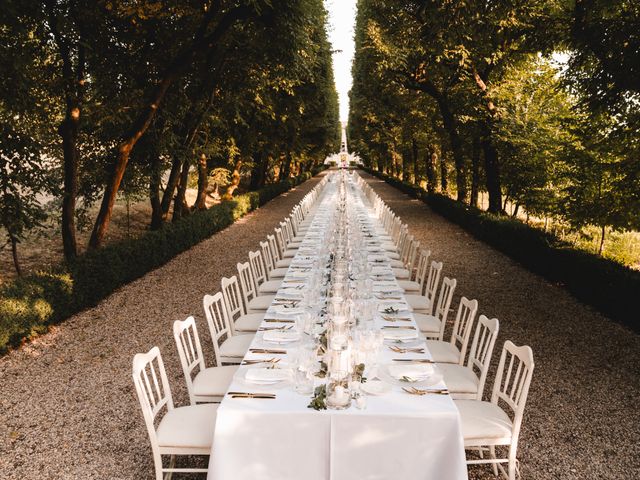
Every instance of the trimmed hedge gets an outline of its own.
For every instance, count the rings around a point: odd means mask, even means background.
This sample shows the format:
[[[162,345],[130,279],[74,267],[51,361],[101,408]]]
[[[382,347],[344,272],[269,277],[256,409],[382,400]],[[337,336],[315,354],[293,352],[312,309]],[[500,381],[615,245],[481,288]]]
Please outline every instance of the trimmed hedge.
[[[421,187],[407,183],[372,170],[365,170],[378,177],[411,196],[420,199],[429,205],[436,213],[461,226],[476,237],[522,264],[530,270],[544,277],[552,282],[561,284],[578,299],[584,303],[592,306],[616,321],[629,327],[636,332],[640,332],[640,315],[636,309],[637,300],[640,296],[640,273],[616,262],[575,248],[543,230],[528,225],[518,220],[491,214],[474,207],[461,203],[441,194],[429,194]]]
[[[17,345],[24,339],[28,339],[47,330],[49,326],[60,322],[74,313],[93,306],[118,288],[140,277],[167,262],[172,258],[230,225],[243,216],[293,187],[311,178],[311,173],[305,172],[299,176],[274,184],[270,184],[257,191],[244,194],[214,206],[204,211],[197,211],[175,223],[166,224],[161,230],[147,232],[139,238],[117,242],[87,253],[79,257],[72,263],[47,272],[39,272],[18,279],[3,286],[0,290],[0,354]]]

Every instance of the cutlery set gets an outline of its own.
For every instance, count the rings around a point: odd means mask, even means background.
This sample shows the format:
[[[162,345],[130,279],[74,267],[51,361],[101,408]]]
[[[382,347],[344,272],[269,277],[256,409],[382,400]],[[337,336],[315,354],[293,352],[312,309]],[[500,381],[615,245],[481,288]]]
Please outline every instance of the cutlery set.
[[[262,327],[257,330],[259,331],[285,331],[289,330],[293,328],[293,325],[287,325],[289,326],[273,327]]]
[[[388,346],[389,349],[397,353],[417,353],[424,354],[425,352],[424,348],[402,348],[397,346],[391,345],[393,346]]]
[[[281,360],[282,359],[273,357],[269,359],[249,360],[245,360],[240,364],[243,365],[252,365],[264,363],[269,363],[273,365],[274,365],[281,361]]]
[[[281,349],[273,349],[255,348],[251,348],[248,350],[252,353],[261,354],[287,354],[287,350]]]
[[[444,395],[449,395],[449,391],[446,389],[420,389],[413,387],[403,387],[402,390],[410,394],[415,395],[421,396],[429,394]]]
[[[231,398],[236,398],[257,399],[276,399],[276,395],[271,393],[251,392],[227,392],[227,395],[231,396]]]

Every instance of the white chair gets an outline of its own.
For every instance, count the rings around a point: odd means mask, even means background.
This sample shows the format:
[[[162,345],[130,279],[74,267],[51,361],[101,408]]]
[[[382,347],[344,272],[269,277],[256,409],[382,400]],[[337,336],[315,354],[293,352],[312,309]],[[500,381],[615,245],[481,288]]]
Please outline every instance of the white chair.
[[[214,295],[205,295],[203,299],[203,305],[214,349],[215,357],[222,363],[239,364],[245,355],[253,339],[253,335],[234,335],[222,293],[219,292]]]
[[[206,468],[175,468],[175,455],[209,455],[211,451],[218,404],[206,404],[174,407],[173,401],[166,373],[158,347],[153,347],[147,354],[135,354],[133,361],[132,375],[137,395],[140,403],[151,444],[156,476],[156,480],[162,480],[165,473],[170,478],[173,473],[208,473]],[[169,467],[163,467],[162,456],[170,456]],[[166,408],[166,412],[159,421],[157,428],[155,426],[160,412]]]
[[[229,278],[223,277],[221,281],[222,291],[229,318],[232,325],[234,333],[255,333],[258,329],[264,318],[264,313],[247,313],[243,302],[239,284],[236,275]]]
[[[267,276],[266,269],[261,250],[258,250],[253,252],[249,252],[249,261],[255,284],[259,295],[270,294],[274,294],[279,290],[282,285],[282,280],[268,280]]]
[[[280,258],[294,258],[298,251],[298,247],[290,248],[288,245],[288,241],[283,231],[282,227],[274,229],[275,235],[278,242],[280,254]]]
[[[466,366],[454,364],[439,364],[439,368],[443,375],[446,384],[454,399],[469,399],[482,400],[486,379],[495,343],[499,329],[499,323],[497,319],[488,319],[485,315],[480,315],[475,331],[474,337]]]
[[[185,321],[175,320],[173,327],[173,332],[188,390],[191,405],[214,402],[219,403],[224,396],[238,368],[238,365],[206,367],[194,317],[190,316]]]
[[[503,348],[490,402],[474,400],[455,400],[460,416],[465,448],[482,451],[489,450],[490,458],[486,459],[468,460],[466,464],[492,464],[494,472],[497,476],[498,470],[509,480],[515,480],[517,473],[516,455],[519,436],[526,402],[534,368],[533,352],[529,346],[518,346],[507,340]],[[507,458],[496,458],[496,446],[508,446]],[[508,463],[508,471],[503,468],[502,463]],[[504,404],[508,411],[507,413],[498,403]]]
[[[237,263],[237,269],[242,293],[245,304],[246,311],[249,313],[264,313],[273,302],[275,295],[258,295],[254,277],[253,276],[249,262]]]
[[[414,318],[421,332],[429,339],[443,340],[444,327],[445,327],[454,291],[457,283],[456,279],[451,279],[444,277],[441,287],[434,315],[425,314],[418,312],[414,312]]]
[[[478,306],[477,300],[470,300],[463,296],[460,301],[450,341],[448,342],[436,340],[426,340],[426,346],[432,356],[433,360],[439,363],[446,363],[463,365],[468,344]]]
[[[269,279],[281,279],[285,277],[289,268],[276,268],[275,263],[271,249],[268,241],[264,242],[260,242],[260,247],[262,251],[262,255],[265,262],[266,268],[266,272]]]
[[[419,256],[417,270],[416,268],[415,280],[397,280],[399,286],[408,294],[417,294],[421,295],[424,291],[424,287],[429,267],[430,250],[421,250]]]
[[[401,253],[401,259],[399,260],[391,261],[391,266],[396,278],[407,280],[411,278],[413,267],[414,266],[420,242],[414,239],[412,235],[408,235],[405,241],[405,244]],[[393,263],[398,262],[400,263]]]
[[[424,292],[421,291],[420,294],[415,294],[405,295],[405,299],[413,311],[431,315],[433,314],[433,307],[441,273],[444,263],[432,261],[430,266],[429,271],[424,288],[425,288]]]
[[[267,235],[267,241],[269,245],[274,261],[274,267],[279,268],[288,269],[294,257],[286,258],[281,258],[279,247],[275,235]]]

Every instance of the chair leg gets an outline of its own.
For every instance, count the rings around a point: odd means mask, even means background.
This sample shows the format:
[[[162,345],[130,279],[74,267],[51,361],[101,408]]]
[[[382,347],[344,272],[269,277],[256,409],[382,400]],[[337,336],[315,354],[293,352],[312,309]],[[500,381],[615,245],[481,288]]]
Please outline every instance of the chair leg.
[[[509,480],[515,480],[516,478],[516,472],[517,468],[516,461],[516,449],[512,444],[509,449],[508,475]]]
[[[176,459],[175,455],[171,455],[170,458],[169,465],[168,469],[172,469],[175,467]],[[171,480],[172,478],[173,472],[169,472],[165,475],[164,480]]]
[[[490,454],[491,458],[495,460],[496,458],[495,446],[490,446]],[[492,465],[492,469],[495,477],[499,476],[498,475],[498,469],[497,464],[493,463]]]

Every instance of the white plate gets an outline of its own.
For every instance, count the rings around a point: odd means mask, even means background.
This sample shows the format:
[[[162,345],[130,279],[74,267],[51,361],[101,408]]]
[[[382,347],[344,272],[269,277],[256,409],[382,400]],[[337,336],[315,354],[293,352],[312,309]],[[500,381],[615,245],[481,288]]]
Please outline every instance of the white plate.
[[[393,363],[381,365],[378,371],[378,376],[383,380],[393,385],[404,387],[412,387],[423,388],[432,386],[439,383],[443,380],[443,375],[435,364],[419,364],[421,363],[412,364],[408,362],[391,362]],[[417,366],[418,365],[430,366],[432,369],[431,373],[418,379],[415,381],[407,381],[396,378],[397,372],[392,375],[389,370],[389,366],[396,370],[405,367],[408,373],[410,368]]]
[[[391,385],[385,382],[378,380],[368,380],[360,386],[361,390],[370,395],[376,395],[374,396],[383,395],[389,393],[392,389]]]
[[[300,307],[288,307],[285,305],[275,305],[272,307],[274,312],[281,315],[296,315],[300,314],[304,312],[304,309]]]
[[[270,382],[256,382],[246,378],[248,371],[255,368],[265,368],[263,363],[240,368],[234,376],[234,381],[244,386],[260,389],[262,387],[270,389],[279,388],[283,388],[291,383],[291,370],[284,365],[282,366],[286,368],[278,367],[279,370],[285,371],[288,373],[281,380]]]
[[[265,343],[281,344],[285,344],[300,341],[300,335],[298,332],[290,330],[270,330],[268,331],[262,332],[262,341]]]

